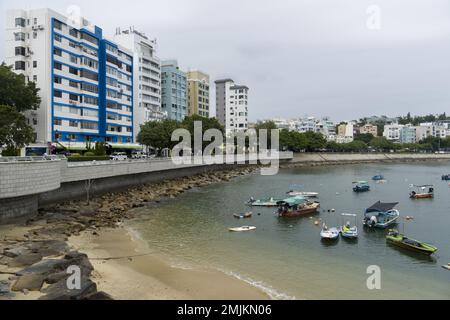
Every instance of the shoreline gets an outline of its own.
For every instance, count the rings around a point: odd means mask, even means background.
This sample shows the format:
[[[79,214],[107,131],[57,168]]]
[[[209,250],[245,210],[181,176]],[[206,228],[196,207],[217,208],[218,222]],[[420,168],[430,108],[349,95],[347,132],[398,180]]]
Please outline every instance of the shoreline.
[[[128,227],[122,226],[115,229],[107,229],[100,231],[96,237],[87,232],[69,239],[69,244],[81,252],[87,254],[94,267],[93,279],[97,284],[98,290],[106,292],[115,299],[122,300],[126,299],[137,300],[162,300],[166,299],[175,300],[232,300],[236,299],[243,300],[266,300],[270,297],[261,290],[245,282],[223,272],[198,266],[190,268],[177,267],[170,264],[167,258],[153,252],[143,240],[138,239]]]
[[[280,168],[286,169],[300,167],[334,166],[341,165],[367,164],[378,163],[382,164],[385,163],[406,163],[429,162],[441,162],[450,161],[450,154],[384,154],[356,153],[352,154],[338,153],[295,153],[292,161],[280,163]]]

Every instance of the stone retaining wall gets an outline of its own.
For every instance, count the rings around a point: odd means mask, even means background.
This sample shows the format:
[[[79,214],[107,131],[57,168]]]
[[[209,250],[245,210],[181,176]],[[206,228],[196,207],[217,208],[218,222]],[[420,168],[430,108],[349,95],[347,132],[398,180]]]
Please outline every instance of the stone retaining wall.
[[[50,161],[36,161],[8,162],[0,163],[0,199],[14,198],[28,195],[32,195],[57,189],[60,187],[61,179],[61,165],[62,163],[66,164],[66,161],[56,160]]]

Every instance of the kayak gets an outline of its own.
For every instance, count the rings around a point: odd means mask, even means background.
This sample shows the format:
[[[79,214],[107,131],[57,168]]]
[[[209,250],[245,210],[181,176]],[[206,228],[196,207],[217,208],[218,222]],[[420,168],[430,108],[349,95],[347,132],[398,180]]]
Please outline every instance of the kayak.
[[[256,227],[252,226],[242,226],[244,227],[229,228],[229,231],[232,232],[243,232],[256,230]]]

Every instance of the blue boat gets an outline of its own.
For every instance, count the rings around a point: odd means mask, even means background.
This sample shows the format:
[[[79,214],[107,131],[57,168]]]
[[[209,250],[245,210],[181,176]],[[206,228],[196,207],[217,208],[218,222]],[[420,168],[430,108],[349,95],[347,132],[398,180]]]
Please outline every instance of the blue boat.
[[[372,180],[375,181],[380,181],[384,180],[384,176],[382,175],[376,175],[372,177]]]
[[[369,208],[366,209],[363,222],[364,225],[371,228],[381,228],[383,229],[388,227],[391,225],[396,223],[400,216],[399,210],[394,209],[398,203],[382,203],[379,201],[373,205]]]
[[[357,182],[353,182],[354,186],[353,187],[353,191],[358,193],[361,192],[365,192],[370,191],[370,187],[367,181],[359,181]]]

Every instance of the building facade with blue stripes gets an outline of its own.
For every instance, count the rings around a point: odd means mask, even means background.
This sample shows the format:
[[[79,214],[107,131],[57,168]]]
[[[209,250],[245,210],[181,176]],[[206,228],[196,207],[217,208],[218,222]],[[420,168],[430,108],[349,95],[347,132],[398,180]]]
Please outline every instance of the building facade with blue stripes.
[[[12,10],[7,13],[6,63],[12,66],[14,71],[24,75],[27,80],[36,82],[42,102],[40,108],[29,112],[27,118],[36,131],[36,141],[40,143],[60,143],[85,144],[89,142],[103,141],[116,144],[126,144],[133,143],[135,138],[133,127],[134,106],[133,101],[133,53],[104,37],[102,29],[92,24],[81,17],[66,17],[48,9],[36,10]]]

